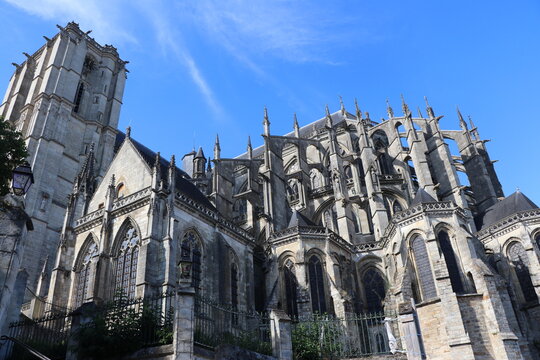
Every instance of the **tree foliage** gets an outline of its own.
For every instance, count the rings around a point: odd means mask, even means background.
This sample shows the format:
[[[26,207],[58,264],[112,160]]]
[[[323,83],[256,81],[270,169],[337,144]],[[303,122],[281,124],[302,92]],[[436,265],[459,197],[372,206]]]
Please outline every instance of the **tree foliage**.
[[[9,191],[12,172],[16,167],[23,164],[28,154],[25,143],[20,132],[14,130],[10,123],[0,118],[0,196],[6,195]]]

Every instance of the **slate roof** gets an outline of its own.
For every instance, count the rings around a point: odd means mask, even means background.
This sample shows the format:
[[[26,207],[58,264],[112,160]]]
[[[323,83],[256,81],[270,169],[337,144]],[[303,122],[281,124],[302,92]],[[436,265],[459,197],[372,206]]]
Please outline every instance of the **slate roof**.
[[[423,203],[427,203],[436,202],[438,201],[435,199],[428,193],[423,189],[419,188],[413,200],[410,205],[410,207]]]
[[[189,180],[190,178],[187,173],[176,166],[176,176],[175,180],[176,184],[176,190],[181,192],[193,200],[215,211],[215,208],[205,195],[199,191],[197,187]],[[130,140],[150,168],[153,168],[157,154],[131,137]],[[168,173],[169,161],[160,156],[159,160],[161,175],[164,180],[166,180],[166,174]],[[126,137],[125,133],[119,132],[116,137],[114,150],[115,155],[120,148]]]
[[[538,209],[538,206],[534,203],[526,196],[518,190],[509,196],[493,205],[486,210],[483,216],[480,229],[487,227],[505,218],[518,212],[529,210]]]
[[[317,225],[296,210],[295,209],[288,224],[288,228],[290,228],[298,226],[317,226]]]

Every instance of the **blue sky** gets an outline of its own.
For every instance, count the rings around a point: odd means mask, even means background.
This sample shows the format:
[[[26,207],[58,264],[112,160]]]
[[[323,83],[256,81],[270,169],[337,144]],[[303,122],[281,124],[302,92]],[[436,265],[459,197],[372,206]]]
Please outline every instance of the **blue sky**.
[[[211,155],[216,132],[220,135],[222,156],[234,156],[244,151],[249,134],[255,147],[261,144],[263,106],[268,106],[272,134],[283,134],[291,130],[294,112],[301,126],[324,116],[325,103],[335,112],[339,107],[339,96],[343,97],[346,107],[352,111],[356,97],[363,111],[369,111],[375,121],[384,116],[387,97],[397,113],[400,108],[400,94],[404,95],[411,109],[424,108],[423,96],[427,96],[436,113],[445,115],[441,127],[458,129],[456,106],[472,117],[483,139],[493,139],[487,145],[505,191],[507,196],[518,188],[540,205],[540,121],[537,109],[540,97],[540,2],[534,0],[496,1],[412,1],[200,0],[188,1],[98,0],[0,0],[0,83],[6,86],[13,70],[11,63],[24,61],[23,51],[31,53],[43,45],[42,35],[53,36],[57,30],[55,25],[74,20],[100,42],[115,44],[124,60],[131,61],[119,128],[131,125],[133,137],[166,156],[175,153],[179,158],[194,147],[203,146],[206,154]]]

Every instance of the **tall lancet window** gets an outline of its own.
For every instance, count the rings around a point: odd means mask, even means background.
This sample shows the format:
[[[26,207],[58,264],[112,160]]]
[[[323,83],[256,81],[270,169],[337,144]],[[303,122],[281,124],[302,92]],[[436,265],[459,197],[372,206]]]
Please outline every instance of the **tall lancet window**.
[[[90,273],[90,264],[92,260],[98,253],[98,249],[97,245],[93,240],[91,236],[89,236],[83,248],[83,253],[79,256],[81,256],[76,273],[76,297],[75,306],[76,308],[82,305],[84,301],[87,297],[89,293]]]
[[[119,295],[131,298],[135,298],[135,291],[138,257],[139,253],[140,237],[136,229],[130,221],[126,221],[120,234],[120,244],[116,261],[115,295]]]
[[[530,264],[526,251],[521,243],[516,241],[509,245],[507,252],[508,254],[508,258],[519,283],[523,297],[526,302],[537,302],[538,298],[533,285],[529,268]]]
[[[437,294],[434,280],[431,266],[425,242],[419,235],[412,240],[411,249],[414,261],[414,265],[415,275],[420,288],[421,300],[425,300],[436,297]]]
[[[321,262],[318,256],[311,256],[308,262],[310,290],[311,294],[312,312],[322,314],[327,312],[325,297],[324,284],[324,274]]]
[[[294,318],[298,317],[297,291],[297,281],[295,273],[295,266],[291,259],[287,259],[284,264],[283,269],[283,274],[285,290],[286,310],[289,316]]]
[[[73,110],[75,113],[79,113],[82,100],[84,92],[84,84],[83,82],[79,82],[74,100],[74,106]]]
[[[364,274],[362,279],[366,300],[367,307],[367,311],[372,312],[383,312],[383,303],[385,296],[386,291],[385,288],[385,283],[383,277],[379,271],[373,268],[369,268]]]
[[[181,258],[189,258],[192,262],[192,285],[196,291],[199,291],[201,284],[201,259],[202,255],[201,248],[201,242],[196,232],[190,229],[184,236],[181,245]]]
[[[460,273],[460,269],[447,232],[441,230],[437,236],[441,250],[445,259],[448,271],[450,278],[452,288],[455,293],[464,293],[464,288]]]

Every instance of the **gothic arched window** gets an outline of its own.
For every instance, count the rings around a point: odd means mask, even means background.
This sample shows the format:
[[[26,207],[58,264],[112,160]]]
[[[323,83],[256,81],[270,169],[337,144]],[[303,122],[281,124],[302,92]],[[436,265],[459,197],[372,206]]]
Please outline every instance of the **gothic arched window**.
[[[299,317],[298,316],[297,291],[297,280],[296,278],[294,264],[291,259],[286,259],[283,269],[283,273],[285,290],[286,310],[289,316],[293,318]]]
[[[398,212],[399,212],[403,211],[402,206],[400,204],[397,200],[394,200],[392,207],[392,211],[394,215]]]
[[[74,105],[73,112],[78,113],[80,109],[80,107],[82,100],[84,92],[84,84],[83,82],[79,82],[74,100]]]
[[[463,284],[460,273],[459,267],[448,235],[446,231],[440,231],[437,236],[441,250],[445,259],[453,291],[456,293],[463,293],[464,289]]]
[[[125,296],[129,298],[135,298],[135,291],[138,257],[139,251],[140,237],[136,229],[130,221],[127,221],[121,230],[119,250],[116,260],[115,295]]]
[[[538,247],[540,248],[540,231],[535,235],[534,240]]]
[[[420,236],[416,236],[412,241],[411,246],[411,250],[414,261],[414,271],[417,278],[417,282],[420,288],[418,292],[421,296],[422,301],[435,297],[437,294],[431,266],[427,251],[425,242]]]
[[[538,300],[531,278],[529,268],[530,263],[529,262],[526,251],[521,243],[516,241],[509,245],[507,250],[508,258],[519,283],[523,297],[526,302],[537,302]]]
[[[299,198],[299,192],[298,185],[297,181],[290,181],[287,186],[287,193],[289,201],[290,202],[294,202],[298,200]]]
[[[247,218],[247,200],[245,199],[238,199],[234,201],[233,210],[233,217],[235,221],[245,221]]]
[[[323,314],[327,311],[325,298],[324,283],[324,274],[321,262],[318,256],[311,256],[308,261],[309,277],[309,281],[311,294],[312,310],[315,313]]]
[[[97,244],[93,241],[91,236],[89,236],[84,247],[84,251],[81,255],[80,263],[77,270],[76,275],[77,282],[76,283],[76,296],[75,307],[80,307],[88,295],[89,291],[89,282],[90,264],[92,260],[98,253],[98,248]]]
[[[196,291],[200,288],[201,276],[201,259],[202,255],[201,248],[201,243],[199,238],[197,234],[192,230],[186,233],[183,238],[181,245],[181,258],[186,258],[191,260],[192,264],[192,285]]]
[[[313,168],[310,172],[311,187],[313,191],[314,190],[320,188],[322,184],[321,185],[321,180],[320,173],[318,170],[314,169]]]
[[[351,166],[348,165],[344,167],[344,171],[345,177],[347,184],[349,184],[353,182],[354,181],[352,171]]]
[[[369,269],[365,271],[362,280],[366,299],[367,309],[370,312],[382,312],[384,307],[383,302],[386,292],[385,287],[385,283],[383,277],[379,271],[373,268],[369,268]]]

